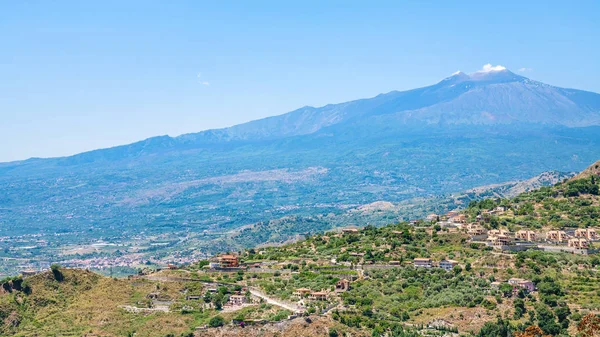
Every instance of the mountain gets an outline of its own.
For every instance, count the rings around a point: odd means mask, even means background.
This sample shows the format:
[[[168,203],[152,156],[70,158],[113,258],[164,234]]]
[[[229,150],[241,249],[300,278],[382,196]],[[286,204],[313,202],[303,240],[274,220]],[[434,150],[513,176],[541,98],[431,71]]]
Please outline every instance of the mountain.
[[[226,128],[206,131],[174,137],[164,136],[156,137],[132,144],[108,149],[93,151],[71,157],[64,161],[76,163],[154,155],[161,152],[182,151],[209,145],[233,143],[235,147],[240,142],[255,142],[279,140],[291,137],[342,132],[349,129],[371,125],[376,128],[391,127],[408,132],[425,128],[471,125],[510,125],[515,126],[532,125],[576,127],[600,126],[600,94],[580,90],[560,88],[529,79],[504,69],[475,72],[469,75],[458,72],[434,85],[407,91],[394,91],[371,98],[358,100],[316,108],[307,106],[282,115],[270,117]]]
[[[465,191],[461,196],[474,200],[485,198],[512,198],[522,193],[538,189],[544,186],[551,186],[570,178],[575,175],[572,173],[566,173],[554,171],[544,172],[541,174],[532,178],[520,181],[502,183],[478,187]]]
[[[173,137],[161,136],[126,145],[61,158],[39,159],[0,164],[0,237],[10,238],[0,242],[0,255],[35,261],[39,258],[62,260],[66,251],[47,247],[73,247],[66,252],[84,252],[90,256],[134,250],[163,260],[188,249],[202,254],[237,246],[237,242],[227,241],[218,247],[211,244],[215,237],[224,237],[256,223],[285,218],[286,227],[306,226],[306,233],[318,227],[301,219],[319,218],[319,229],[337,225],[332,219],[352,208],[379,201],[394,203],[455,193],[480,186],[527,179],[548,171],[572,172],[581,170],[600,157],[600,94],[556,87],[520,76],[500,67],[490,67],[474,74],[457,73],[431,86],[400,92],[394,91],[371,98],[320,107],[306,107],[281,115],[226,128]],[[100,241],[121,245],[119,249],[89,249]],[[39,235],[23,241],[20,235]],[[382,217],[376,224],[383,224],[390,219]],[[282,242],[286,237],[274,235]]]
[[[591,165],[583,171],[578,174],[574,177],[571,179],[574,180],[581,179],[591,177],[591,176],[600,177],[600,161],[598,161]]]
[[[453,75],[432,86],[401,92],[395,91],[372,98],[337,104],[331,104],[321,108],[305,107],[283,115],[259,120],[225,129],[208,131],[179,137],[181,141],[207,141],[273,139],[314,133],[334,125],[369,122],[373,118],[393,121],[396,125],[477,124],[531,123],[535,124],[573,126],[581,126],[600,125],[600,95],[579,90],[558,88],[514,74],[507,69],[494,71],[476,72],[470,75],[460,72]]]

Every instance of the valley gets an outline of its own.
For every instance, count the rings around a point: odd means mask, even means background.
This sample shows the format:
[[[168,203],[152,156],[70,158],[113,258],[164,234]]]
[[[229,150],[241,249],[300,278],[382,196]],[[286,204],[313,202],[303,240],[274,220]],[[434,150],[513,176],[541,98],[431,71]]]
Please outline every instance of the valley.
[[[599,282],[600,216],[600,161],[578,175],[563,179],[555,185],[536,188],[511,196],[470,200],[462,210],[433,214],[411,222],[395,222],[379,227],[362,224],[308,235],[296,242],[274,246],[255,247],[234,252],[225,252],[183,264],[173,264],[165,268],[148,267],[127,278],[110,278],[82,269],[72,269],[54,265],[48,270],[3,279],[0,294],[1,333],[22,336],[62,333],[95,336],[143,335],[148,336],[291,336],[298,334],[340,336],[427,336],[436,334],[470,336],[518,336],[529,328],[554,336],[576,335],[600,322],[600,293],[595,285]],[[510,183],[505,186],[490,187],[496,194],[524,184]],[[376,203],[368,209],[391,206],[386,203]],[[549,173],[539,178],[548,179]]]

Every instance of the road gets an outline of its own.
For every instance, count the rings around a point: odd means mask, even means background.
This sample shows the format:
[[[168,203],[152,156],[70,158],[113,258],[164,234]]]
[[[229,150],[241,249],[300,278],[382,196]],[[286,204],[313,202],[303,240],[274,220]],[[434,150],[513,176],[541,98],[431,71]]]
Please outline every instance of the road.
[[[279,300],[268,296],[257,290],[250,287],[249,286],[248,290],[252,295],[260,298],[266,301],[267,303],[281,307],[285,309],[289,310],[294,313],[300,311],[300,308],[296,305],[288,304],[283,302]]]
[[[253,295],[266,301],[267,303],[281,307],[285,309],[289,310],[294,313],[298,312],[303,310],[298,306],[290,303],[286,303],[280,300],[266,295],[261,292],[257,289],[250,287],[248,287],[249,292]],[[185,282],[200,282],[204,284],[217,287],[220,286],[227,286],[228,284],[219,283],[203,281],[195,279],[190,278],[172,277],[164,276],[148,275],[143,277],[152,281],[170,282],[176,281]]]

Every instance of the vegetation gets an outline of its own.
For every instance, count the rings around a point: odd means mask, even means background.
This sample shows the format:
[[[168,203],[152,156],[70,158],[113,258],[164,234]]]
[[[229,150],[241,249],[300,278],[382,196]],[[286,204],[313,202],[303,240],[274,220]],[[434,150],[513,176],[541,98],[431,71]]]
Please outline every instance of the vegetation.
[[[186,336],[197,327],[207,326],[211,329],[231,329],[231,322],[275,322],[286,320],[293,312],[256,298],[253,304],[233,307],[227,305],[232,295],[253,299],[250,290],[256,290],[289,306],[302,303],[311,316],[327,313],[331,320],[322,335],[342,336],[345,331],[366,333],[372,336],[418,336],[426,333],[441,334],[449,332],[481,337],[496,336],[597,336],[600,318],[594,314],[600,310],[600,259],[597,254],[579,255],[529,250],[516,253],[500,253],[470,239],[464,231],[452,230],[423,220],[411,223],[402,222],[380,227],[369,225],[353,230],[321,232],[284,245],[248,249],[236,253],[243,264],[250,265],[246,270],[209,270],[207,260],[201,260],[182,270],[167,270],[151,274],[146,278],[121,279],[104,277],[95,273],[52,265],[48,272],[26,278],[11,277],[0,280],[0,334],[26,336],[34,333],[52,335],[59,333],[75,335],[92,334],[111,336],[141,335],[163,337],[169,334]],[[485,227],[515,230],[523,228],[553,229],[576,224],[582,227],[599,226],[597,179],[592,175],[562,182],[554,186],[524,193],[509,199],[488,199],[470,203],[463,213],[470,220],[479,220]],[[451,269],[413,267],[413,260],[421,256],[437,261],[452,259],[458,264]],[[507,283],[512,277],[530,279],[536,287],[532,293]],[[349,281],[350,289],[335,292],[336,284],[343,279]],[[325,298],[310,298],[315,292],[326,293]],[[492,212],[500,205],[505,211]]]

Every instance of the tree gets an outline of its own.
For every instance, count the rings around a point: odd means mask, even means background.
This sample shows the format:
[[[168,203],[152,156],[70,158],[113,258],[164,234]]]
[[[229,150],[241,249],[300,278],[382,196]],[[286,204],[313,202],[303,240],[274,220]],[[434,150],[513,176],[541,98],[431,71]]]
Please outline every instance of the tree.
[[[554,309],[555,314],[563,329],[567,329],[569,325],[570,321],[567,317],[571,314],[571,312],[568,306],[563,302],[562,304]]]
[[[545,333],[551,335],[556,335],[560,332],[561,328],[556,322],[553,312],[549,310],[547,306],[543,305],[539,305],[536,309],[536,316],[538,323],[540,329]]]
[[[548,335],[544,335],[544,333],[540,327],[536,326],[530,326],[526,328],[524,332],[517,332],[515,333],[515,337],[549,337]]]
[[[511,336],[511,328],[508,322],[499,318],[496,323],[490,322],[486,322],[480,330],[476,337],[507,337]]]
[[[62,274],[61,267],[59,264],[52,264],[50,267],[52,273],[56,281],[60,282],[64,280],[64,275]]]
[[[517,298],[514,302],[514,319],[520,319],[526,311],[525,305],[523,300],[521,298]]]
[[[588,314],[582,318],[580,322],[577,327],[578,332],[584,337],[591,337],[600,336],[600,317],[593,314]]]
[[[211,318],[208,324],[211,327],[220,327],[224,325],[224,319],[222,316],[218,316],[218,315]]]
[[[513,288],[514,287],[507,283],[503,283],[499,288],[500,292],[502,292],[503,296],[506,297],[510,297],[512,294]]]

